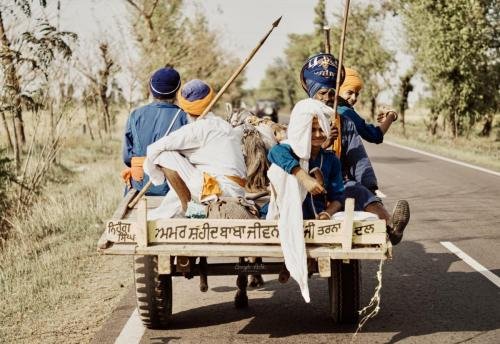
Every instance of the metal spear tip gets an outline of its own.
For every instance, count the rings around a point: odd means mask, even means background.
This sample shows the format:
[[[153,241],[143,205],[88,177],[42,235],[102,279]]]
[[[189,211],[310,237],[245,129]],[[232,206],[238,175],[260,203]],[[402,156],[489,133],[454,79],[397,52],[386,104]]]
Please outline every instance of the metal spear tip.
[[[279,24],[282,18],[282,16],[281,16],[274,22],[273,22],[272,26],[275,27],[277,27]]]

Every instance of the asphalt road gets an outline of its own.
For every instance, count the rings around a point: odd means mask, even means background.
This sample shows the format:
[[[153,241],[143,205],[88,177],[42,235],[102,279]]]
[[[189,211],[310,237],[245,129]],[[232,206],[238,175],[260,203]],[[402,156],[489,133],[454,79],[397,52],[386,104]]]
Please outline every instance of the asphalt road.
[[[404,241],[394,249],[394,259],[384,265],[381,309],[379,314],[368,322],[356,339],[356,343],[500,343],[500,287],[472,268],[442,245],[444,241],[452,243],[498,277],[500,273],[500,176],[483,172],[384,144],[378,146],[366,144],[377,174],[381,189],[387,196],[384,201],[390,210],[398,198],[407,199],[411,207],[411,221],[406,231]],[[174,278],[174,315],[171,329],[166,331],[146,330],[140,337],[140,343],[236,343],[242,342],[331,343],[350,342],[355,328],[351,326],[338,326],[331,323],[327,315],[327,279],[315,278],[310,279],[311,304],[304,304],[296,283],[278,284],[277,276],[267,275],[265,287],[249,291],[250,307],[244,311],[233,308],[233,299],[236,288],[234,277],[209,277],[209,292],[201,293],[198,289],[198,279]],[[113,343],[136,307],[132,290],[95,338],[95,343]],[[362,305],[366,304],[373,293],[377,263],[364,261],[362,265]]]

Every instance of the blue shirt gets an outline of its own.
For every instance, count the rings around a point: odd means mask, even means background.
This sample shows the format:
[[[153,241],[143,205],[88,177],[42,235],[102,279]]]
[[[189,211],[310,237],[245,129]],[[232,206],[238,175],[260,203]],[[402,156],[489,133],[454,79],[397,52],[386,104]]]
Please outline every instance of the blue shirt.
[[[325,210],[327,206],[327,202],[338,201],[343,204],[344,200],[344,186],[342,178],[341,167],[340,161],[333,152],[327,151],[321,149],[316,158],[309,160],[309,169],[311,170],[316,167],[320,168],[323,175],[324,185],[326,191],[326,195],[318,195],[313,197],[308,193],[302,205],[304,219],[314,219],[315,215]],[[286,144],[277,144],[268,152],[268,158],[270,162],[277,165],[290,174],[295,166],[299,166],[299,158],[294,154],[290,145]]]
[[[123,160],[126,165],[130,167],[132,157],[139,157],[146,156],[147,146],[161,138],[166,134],[168,129],[172,132],[184,125],[188,123],[187,115],[176,105],[160,101],[156,101],[135,109],[129,116],[125,129],[123,151]],[[157,186],[152,186],[145,195],[165,195],[169,189],[167,183]],[[142,181],[132,180],[132,187],[140,191],[149,180],[149,176],[145,175]]]
[[[384,135],[380,127],[372,124],[367,124],[365,120],[346,102],[342,100],[340,100],[337,110],[340,115],[349,118],[353,122],[359,135],[365,140],[371,143],[379,144],[383,142]]]

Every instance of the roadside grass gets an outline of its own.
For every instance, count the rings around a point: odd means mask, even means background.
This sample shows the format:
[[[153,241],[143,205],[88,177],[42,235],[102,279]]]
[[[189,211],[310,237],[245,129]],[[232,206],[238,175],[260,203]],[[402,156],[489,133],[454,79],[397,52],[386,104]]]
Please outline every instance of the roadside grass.
[[[407,119],[405,134],[400,122],[395,122],[386,135],[385,140],[426,151],[431,153],[485,167],[496,171],[500,171],[500,128],[494,127],[489,137],[482,137],[478,135],[481,129],[481,124],[476,125],[471,131],[468,137],[463,137],[453,138],[448,133],[438,130],[437,134],[432,136],[427,129],[421,116],[414,114]],[[497,116],[495,123],[499,123],[500,118]]]
[[[96,253],[96,243],[104,229],[103,222],[112,212],[122,196],[122,184],[119,178],[121,137],[116,136],[106,140],[105,144],[80,136],[72,136],[67,141],[42,196],[28,211],[12,219],[13,228],[0,254],[0,342],[45,343],[77,343],[88,342],[131,284],[131,258],[100,256]]]

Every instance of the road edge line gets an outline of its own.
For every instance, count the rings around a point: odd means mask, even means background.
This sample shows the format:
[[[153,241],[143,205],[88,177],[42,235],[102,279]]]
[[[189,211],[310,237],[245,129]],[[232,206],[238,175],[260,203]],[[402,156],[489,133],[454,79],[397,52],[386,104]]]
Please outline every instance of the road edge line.
[[[384,141],[385,144],[399,148],[408,150],[417,153],[424,155],[455,164],[473,169],[500,177],[500,172],[498,172],[478,166],[468,163],[449,158],[439,155],[431,153],[414,148],[402,145],[394,142],[388,141]]]
[[[119,335],[115,340],[115,344],[138,344],[141,340],[145,331],[145,329],[139,316],[138,310],[139,309],[135,308]]]
[[[439,242],[450,251],[475,270],[480,273],[494,284],[500,289],[500,277],[497,276],[478,262],[461,250],[456,246],[450,242]]]

